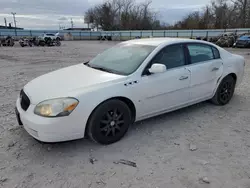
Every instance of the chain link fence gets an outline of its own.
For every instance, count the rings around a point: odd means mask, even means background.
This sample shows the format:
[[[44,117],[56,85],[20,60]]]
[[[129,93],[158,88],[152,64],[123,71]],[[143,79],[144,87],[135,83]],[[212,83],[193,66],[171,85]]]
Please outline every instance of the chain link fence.
[[[172,37],[189,38],[206,37],[208,38],[217,36],[222,34],[226,32],[233,33],[237,34],[250,33],[250,28],[246,28],[242,29],[240,28],[238,29],[230,29],[208,30],[159,30],[127,31],[87,31],[65,30],[24,30],[4,29],[0,30],[0,38],[3,38],[9,35],[14,37],[17,40],[23,37],[36,37],[41,35],[45,33],[54,33],[54,34],[59,32],[60,37],[64,40],[120,40],[120,41],[124,40],[128,40],[138,38],[161,37]]]

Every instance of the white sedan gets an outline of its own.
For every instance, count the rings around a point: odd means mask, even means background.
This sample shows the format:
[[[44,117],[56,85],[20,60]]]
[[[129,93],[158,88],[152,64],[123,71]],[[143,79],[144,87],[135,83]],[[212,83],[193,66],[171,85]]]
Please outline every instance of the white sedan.
[[[229,52],[211,43],[199,40],[171,38],[152,38],[150,39],[136,39],[120,43],[98,55],[88,62],[66,67],[41,76],[28,83],[21,91],[16,102],[16,111],[18,122],[32,137],[43,142],[58,142],[78,139],[88,137],[100,144],[111,144],[123,138],[131,124],[137,121],[189,106],[199,102],[209,100],[218,105],[225,105],[231,100],[236,86],[240,84],[243,78],[245,62],[243,57]]]

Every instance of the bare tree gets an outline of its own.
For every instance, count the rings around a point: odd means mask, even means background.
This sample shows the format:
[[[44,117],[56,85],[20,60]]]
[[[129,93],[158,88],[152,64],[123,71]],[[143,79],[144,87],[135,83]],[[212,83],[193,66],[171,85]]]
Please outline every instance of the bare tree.
[[[185,16],[184,18],[173,25],[169,25],[163,24],[157,19],[158,17],[157,12],[151,11],[151,6],[152,0],[147,0],[144,2],[139,4],[134,1],[136,0],[106,0],[105,2],[90,9],[85,13],[85,22],[94,24],[96,26],[100,25],[105,30],[112,30],[116,29],[123,30],[136,30],[163,29],[173,28],[178,29],[206,29],[211,28],[222,29],[231,28],[246,27],[250,27],[250,0],[212,0],[212,2],[204,7],[201,11],[192,12]]]
[[[151,0],[148,0],[140,4],[136,4],[134,0],[107,0],[107,1],[88,10],[85,14],[86,20],[90,20],[92,18],[95,25],[100,25],[104,30],[125,29],[123,30],[136,29],[153,29],[160,28],[160,21],[157,20],[156,13],[150,10],[150,6],[152,2]]]

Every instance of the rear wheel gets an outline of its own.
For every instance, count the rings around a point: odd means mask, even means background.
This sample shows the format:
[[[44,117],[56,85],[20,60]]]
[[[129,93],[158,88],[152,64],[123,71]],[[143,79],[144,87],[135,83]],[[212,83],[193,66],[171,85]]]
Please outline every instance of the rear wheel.
[[[218,105],[226,105],[230,101],[234,94],[236,81],[230,74],[229,76],[225,77],[221,82],[214,96],[211,101],[215,104]]]
[[[95,109],[90,118],[88,122],[87,129],[88,136],[94,141],[101,144],[106,145],[114,143],[122,139],[128,130],[129,127],[132,121],[131,111],[130,110],[128,106],[123,102],[119,100],[109,100],[100,105]]]

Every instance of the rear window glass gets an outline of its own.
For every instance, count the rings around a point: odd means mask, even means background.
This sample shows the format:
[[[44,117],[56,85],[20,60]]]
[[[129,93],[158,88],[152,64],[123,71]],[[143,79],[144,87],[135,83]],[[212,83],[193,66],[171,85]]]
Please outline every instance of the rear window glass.
[[[208,61],[214,59],[214,57],[212,49],[210,46],[202,44],[188,44],[188,48],[191,60],[192,65],[194,63],[196,63],[206,61]]]
[[[220,54],[218,50],[219,49],[217,49],[214,47],[212,47],[213,52],[214,56],[215,59],[219,59],[220,58]]]

